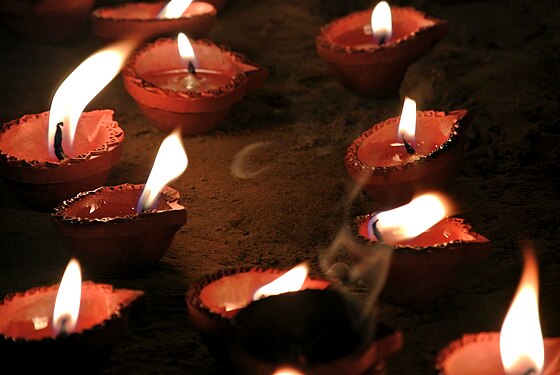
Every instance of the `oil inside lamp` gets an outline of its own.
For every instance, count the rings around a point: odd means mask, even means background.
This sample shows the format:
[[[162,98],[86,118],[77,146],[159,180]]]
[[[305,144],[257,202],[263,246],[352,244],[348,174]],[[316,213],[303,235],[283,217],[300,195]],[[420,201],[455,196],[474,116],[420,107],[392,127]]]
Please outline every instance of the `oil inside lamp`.
[[[81,289],[82,282],[80,266],[77,260],[72,259],[67,266],[59,287],[55,303],[53,314],[53,328],[55,335],[67,335],[74,331],[79,316],[81,296]]]
[[[177,130],[165,138],[160,147],[157,154],[151,171],[141,196],[140,196],[136,209],[138,213],[149,209],[153,206],[163,187],[168,183],[179,177],[186,169],[188,165],[188,159],[181,140],[180,130]]]
[[[182,79],[184,85],[187,90],[193,90],[197,89],[201,81],[202,77],[199,79],[196,73],[197,62],[194,50],[190,42],[187,37],[183,32],[178,35],[177,41],[179,53],[182,60],[188,67],[188,71],[186,76]]]
[[[391,210],[384,211],[372,216],[369,220],[368,225],[368,236],[370,240],[393,244],[416,237],[423,233],[449,215],[446,203],[442,196],[434,193],[422,195],[414,199],[409,203]]]
[[[193,92],[204,92],[227,84],[232,78],[225,74],[216,70],[199,68],[199,62],[192,44],[184,33],[180,33],[177,38],[177,48],[183,68],[159,71],[152,72],[146,75],[146,80],[158,87],[162,89],[178,92],[192,91]]]
[[[97,132],[82,134],[77,140],[76,133],[82,112],[87,105],[120,71],[126,59],[136,45],[135,41],[125,40],[109,46],[89,57],[76,68],[61,84],[54,95],[51,106],[48,124],[48,135],[47,142],[50,159],[55,160],[62,160],[67,156],[76,156],[74,142],[90,142],[96,138]]]
[[[161,10],[157,16],[158,19],[171,19],[176,18],[180,18],[194,0],[170,0]]]
[[[526,255],[524,271],[514,299],[503,324],[500,336],[500,354],[506,375],[541,374],[544,362],[544,344],[540,324],[538,306],[538,265],[533,253],[528,251]]]
[[[379,167],[383,167],[398,166],[417,161],[437,147],[438,140],[428,141],[424,141],[419,144],[416,143],[417,120],[416,103],[413,99],[406,97],[403,106],[396,134],[392,135],[385,132],[384,129],[380,129],[378,135],[370,139],[361,146],[358,154],[365,157],[368,165]],[[389,139],[394,139],[397,141],[389,143]]]

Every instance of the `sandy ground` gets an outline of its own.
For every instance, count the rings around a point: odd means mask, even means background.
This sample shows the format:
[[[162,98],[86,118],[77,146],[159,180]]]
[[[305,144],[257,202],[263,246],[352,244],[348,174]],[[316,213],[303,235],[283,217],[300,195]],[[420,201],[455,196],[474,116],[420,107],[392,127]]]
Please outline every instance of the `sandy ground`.
[[[335,1],[234,0],[222,13],[210,37],[270,68],[271,75],[265,86],[238,103],[217,131],[184,140],[191,164],[185,174],[171,186],[179,190],[188,212],[188,223],[179,231],[171,248],[159,265],[135,279],[103,280],[119,287],[145,290],[145,306],[135,314],[126,333],[106,367],[105,373],[216,374],[225,372],[208,351],[186,314],[184,294],[189,285],[204,274],[229,266],[252,265],[287,267],[308,259],[316,273],[321,273],[319,258],[344,224],[343,215],[353,183],[344,170],[343,157],[350,142],[372,124],[400,113],[400,99],[364,100],[349,93],[330,75],[315,51],[314,38],[321,25],[348,12],[369,7],[369,1]],[[521,270],[520,239],[531,239],[538,252],[541,274],[541,322],[545,336],[560,336],[560,257],[558,253],[559,202],[558,197],[559,128],[559,4],[555,1],[467,1],[441,2],[417,0],[406,3],[450,22],[450,33],[432,52],[409,67],[400,92],[417,98],[420,109],[469,109],[474,115],[461,174],[449,194],[461,208],[460,214],[478,231],[492,240],[494,250],[489,259],[461,278],[446,295],[422,306],[403,307],[383,302],[378,303],[378,319],[404,332],[406,346],[389,361],[390,374],[431,374],[438,350],[465,332],[499,331]],[[88,33],[59,45],[35,45],[16,38],[3,27],[0,31],[1,56],[0,121],[48,110],[54,90],[67,74],[102,44]],[[58,281],[69,258],[51,225],[50,215],[27,209],[2,185],[0,199],[0,295]],[[108,184],[144,182],[163,134],[146,120],[124,89],[120,79],[115,79],[87,108],[113,108],[126,137],[122,160],[113,170]],[[362,194],[350,204],[354,213],[366,213],[374,208],[372,200]],[[241,164],[233,163],[247,146],[253,150]],[[249,174],[250,178],[238,178],[238,172]]]

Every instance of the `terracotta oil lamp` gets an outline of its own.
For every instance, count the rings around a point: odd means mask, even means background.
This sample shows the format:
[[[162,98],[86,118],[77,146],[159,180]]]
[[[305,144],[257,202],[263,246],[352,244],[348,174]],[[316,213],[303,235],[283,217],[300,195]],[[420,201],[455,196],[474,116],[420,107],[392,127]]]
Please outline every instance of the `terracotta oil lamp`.
[[[241,55],[209,41],[198,41],[190,43],[187,37],[181,34],[177,39],[160,39],[139,49],[132,55],[123,71],[125,88],[136,101],[143,112],[157,127],[166,132],[170,132],[180,127],[184,136],[207,132],[218,125],[236,102],[240,101],[249,90],[261,87],[268,74],[265,69],[248,61]]]
[[[128,276],[139,272],[158,262],[168,250],[176,232],[186,223],[186,209],[179,203],[180,193],[164,184],[182,175],[188,163],[178,132],[166,137],[161,146],[146,185],[123,184],[118,186],[102,187],[92,191],[81,193],[56,208],[52,216],[55,227],[70,253],[80,260],[86,270],[98,276],[107,277],[117,277]]]
[[[361,216],[356,219],[358,237],[372,245],[370,248],[358,246],[348,249],[351,259],[358,268],[372,256],[371,252],[376,250],[375,246],[388,246],[392,252],[389,271],[382,295],[385,299],[398,303],[409,304],[428,301],[442,295],[452,285],[460,271],[475,262],[485,259],[490,253],[490,243],[488,239],[477,233],[462,219],[449,217],[450,206],[443,197],[436,194],[425,194],[414,199],[408,204],[392,210]],[[368,277],[367,273],[362,277]]]
[[[208,33],[215,24],[217,11],[212,4],[205,2],[192,2],[192,0],[174,0],[167,2],[132,2],[114,6],[99,8],[92,12],[91,19],[92,31],[97,36],[107,40],[132,38],[137,39],[149,39],[160,36],[175,35],[179,32],[183,32],[194,38],[201,38],[206,37]]]
[[[283,293],[254,301],[236,315],[229,336],[230,356],[233,366],[239,374],[277,374],[281,373],[296,374],[385,374],[385,359],[402,347],[402,334],[382,326],[378,326],[375,332],[371,332],[370,323],[358,302],[334,289],[308,289],[302,291]]]
[[[420,57],[426,54],[447,32],[447,21],[432,18],[410,7],[402,8],[389,5],[385,2],[381,2],[373,9],[349,14],[322,27],[316,39],[318,54],[326,63],[343,85],[351,91],[364,97],[381,97],[397,94],[401,81],[409,65]]]
[[[457,110],[449,112],[433,111],[416,111],[416,102],[406,97],[401,116],[390,118],[375,125],[361,134],[348,148],[344,161],[349,175],[371,196],[380,204],[394,207],[408,202],[415,194],[435,190],[443,190],[453,181],[460,170],[459,162],[463,153],[465,140],[464,133],[471,120],[467,110]]]
[[[36,209],[49,210],[81,191],[97,187],[105,182],[112,167],[120,159],[120,146],[124,138],[124,132],[113,119],[111,110],[104,110],[81,113],[91,99],[108,84],[119,71],[128,53],[133,49],[134,45],[127,42],[119,42],[91,56],[80,65],[61,85],[54,96],[50,112],[23,116],[19,119],[0,125],[0,175],[21,199],[25,204]]]
[[[255,299],[261,298],[264,294],[268,295],[307,289],[324,289],[330,286],[329,281],[309,277],[307,273],[308,269],[306,265],[302,264],[293,268],[288,272],[276,269],[255,267],[245,267],[223,270],[207,275],[190,287],[186,297],[189,316],[202,333],[212,336],[222,335],[224,328],[238,312],[249,304]]]
[[[31,41],[38,42],[59,42],[67,39],[73,36],[82,30],[87,24],[88,16],[94,4],[95,0],[4,0],[0,2],[0,16],[3,22],[16,32],[20,36]]]
[[[130,309],[144,295],[141,291],[122,289],[114,289],[111,285],[82,282],[79,264],[73,259],[69,264],[59,285],[39,287],[6,296],[0,304],[0,358],[4,367],[24,373],[99,373],[117,342],[126,328]]]
[[[477,374],[498,375],[525,375],[530,374],[551,375],[560,373],[560,338],[543,338],[540,325],[538,307],[538,267],[533,251],[528,251],[525,255],[525,268],[515,297],[503,324],[501,332],[487,332],[465,335],[460,339],[453,342],[439,353],[436,366],[440,375],[473,375]]]

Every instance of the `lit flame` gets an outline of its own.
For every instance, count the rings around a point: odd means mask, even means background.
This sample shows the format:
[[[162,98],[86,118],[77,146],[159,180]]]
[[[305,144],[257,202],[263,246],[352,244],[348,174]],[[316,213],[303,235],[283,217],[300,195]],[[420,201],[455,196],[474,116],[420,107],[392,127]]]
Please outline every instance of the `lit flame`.
[[[183,33],[179,33],[177,39],[178,48],[181,59],[187,66],[190,61],[196,69],[198,67],[197,61],[194,50],[187,36]]]
[[[398,128],[398,135],[399,141],[402,141],[403,136],[407,142],[411,143],[415,143],[416,119],[416,102],[412,99],[406,96],[405,98]]]
[[[76,68],[60,85],[53,98],[50,111],[48,130],[48,149],[51,157],[56,158],[54,147],[54,142],[57,123],[63,122],[62,132],[64,145],[71,149],[79,120],[82,112],[87,105],[120,71],[126,59],[136,45],[136,41],[128,40],[110,45],[89,57]]]
[[[303,285],[308,275],[308,266],[305,262],[297,266],[296,266],[284,274],[273,281],[259,288],[253,295],[253,300],[257,300],[266,297],[291,292],[299,291]]]
[[[544,362],[544,346],[539,317],[538,304],[538,265],[533,251],[526,251],[525,256],[525,261],[523,274],[513,301],[503,324],[500,336],[500,350],[503,365],[506,375],[529,374],[541,374]]]
[[[386,41],[391,38],[392,34],[392,19],[391,10],[389,4],[384,1],[380,1],[376,6],[372,12],[371,19],[371,24],[373,35],[379,40]]]
[[[289,367],[286,367],[278,369],[272,374],[275,375],[304,375],[303,373],[293,368]]]
[[[141,196],[138,203],[138,212],[148,209],[153,205],[161,190],[165,185],[179,177],[186,169],[188,165],[188,159],[182,143],[180,130],[177,130],[165,138],[161,144],[157,154],[151,171]]]
[[[80,266],[76,259],[71,259],[67,266],[61,281],[56,298],[53,314],[53,329],[56,335],[63,334],[69,334],[75,329],[79,315],[81,296],[81,284],[82,286]]]
[[[180,18],[186,10],[189,7],[193,0],[171,0],[160,11],[157,16],[158,19],[163,19],[168,18],[166,19]]]
[[[376,239],[381,240],[386,243],[392,243],[416,237],[427,230],[447,216],[449,215],[444,199],[436,194],[425,194],[414,199],[409,203],[391,210],[382,212],[372,217],[368,226],[370,238],[376,238],[374,227],[383,239]]]

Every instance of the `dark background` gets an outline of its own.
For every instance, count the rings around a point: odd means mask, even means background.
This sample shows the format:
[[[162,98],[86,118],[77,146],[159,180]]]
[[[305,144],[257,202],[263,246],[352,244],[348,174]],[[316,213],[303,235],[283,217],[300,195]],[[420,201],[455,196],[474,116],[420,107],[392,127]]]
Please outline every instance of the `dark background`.
[[[145,306],[136,313],[127,331],[106,367],[105,373],[190,373],[211,374],[223,372],[187,318],[184,294],[190,284],[205,274],[228,266],[253,265],[288,267],[309,259],[315,272],[325,274],[319,267],[319,255],[328,247],[344,223],[343,215],[353,183],[344,170],[343,157],[350,142],[372,124],[400,113],[401,101],[398,97],[376,100],[363,100],[346,91],[329,73],[315,51],[314,38],[320,26],[340,16],[372,5],[369,1],[307,0],[234,0],[222,10],[210,39],[227,45],[270,69],[271,75],[265,86],[238,103],[217,131],[184,140],[191,164],[185,174],[171,185],[180,191],[189,218],[161,263],[140,277],[123,280],[95,280],[146,291]],[[426,56],[410,66],[400,92],[418,100],[418,109],[469,109],[474,116],[460,176],[449,193],[461,208],[460,213],[477,231],[493,240],[492,256],[452,286],[446,295],[422,306],[402,307],[383,302],[378,303],[378,319],[404,332],[406,346],[390,360],[390,374],[431,374],[437,351],[466,332],[499,331],[521,272],[520,240],[531,239],[538,253],[541,275],[541,320],[544,336],[560,336],[560,284],[558,172],[560,130],[559,117],[559,3],[555,1],[416,1],[405,3],[449,21],[450,33]],[[51,98],[59,84],[81,61],[103,45],[87,32],[69,41],[55,45],[35,44],[16,38],[4,26],[0,30],[0,121],[49,110]],[[0,295],[58,282],[69,258],[51,225],[49,214],[26,209],[2,184],[0,199]],[[125,134],[123,158],[113,170],[108,184],[144,183],[163,135],[145,119],[124,89],[119,76],[90,104],[89,109],[112,108]],[[256,142],[260,144],[242,166],[246,172],[264,171],[244,180],[232,175],[232,163],[241,149]],[[375,207],[364,194],[351,204],[355,212],[366,213]]]

